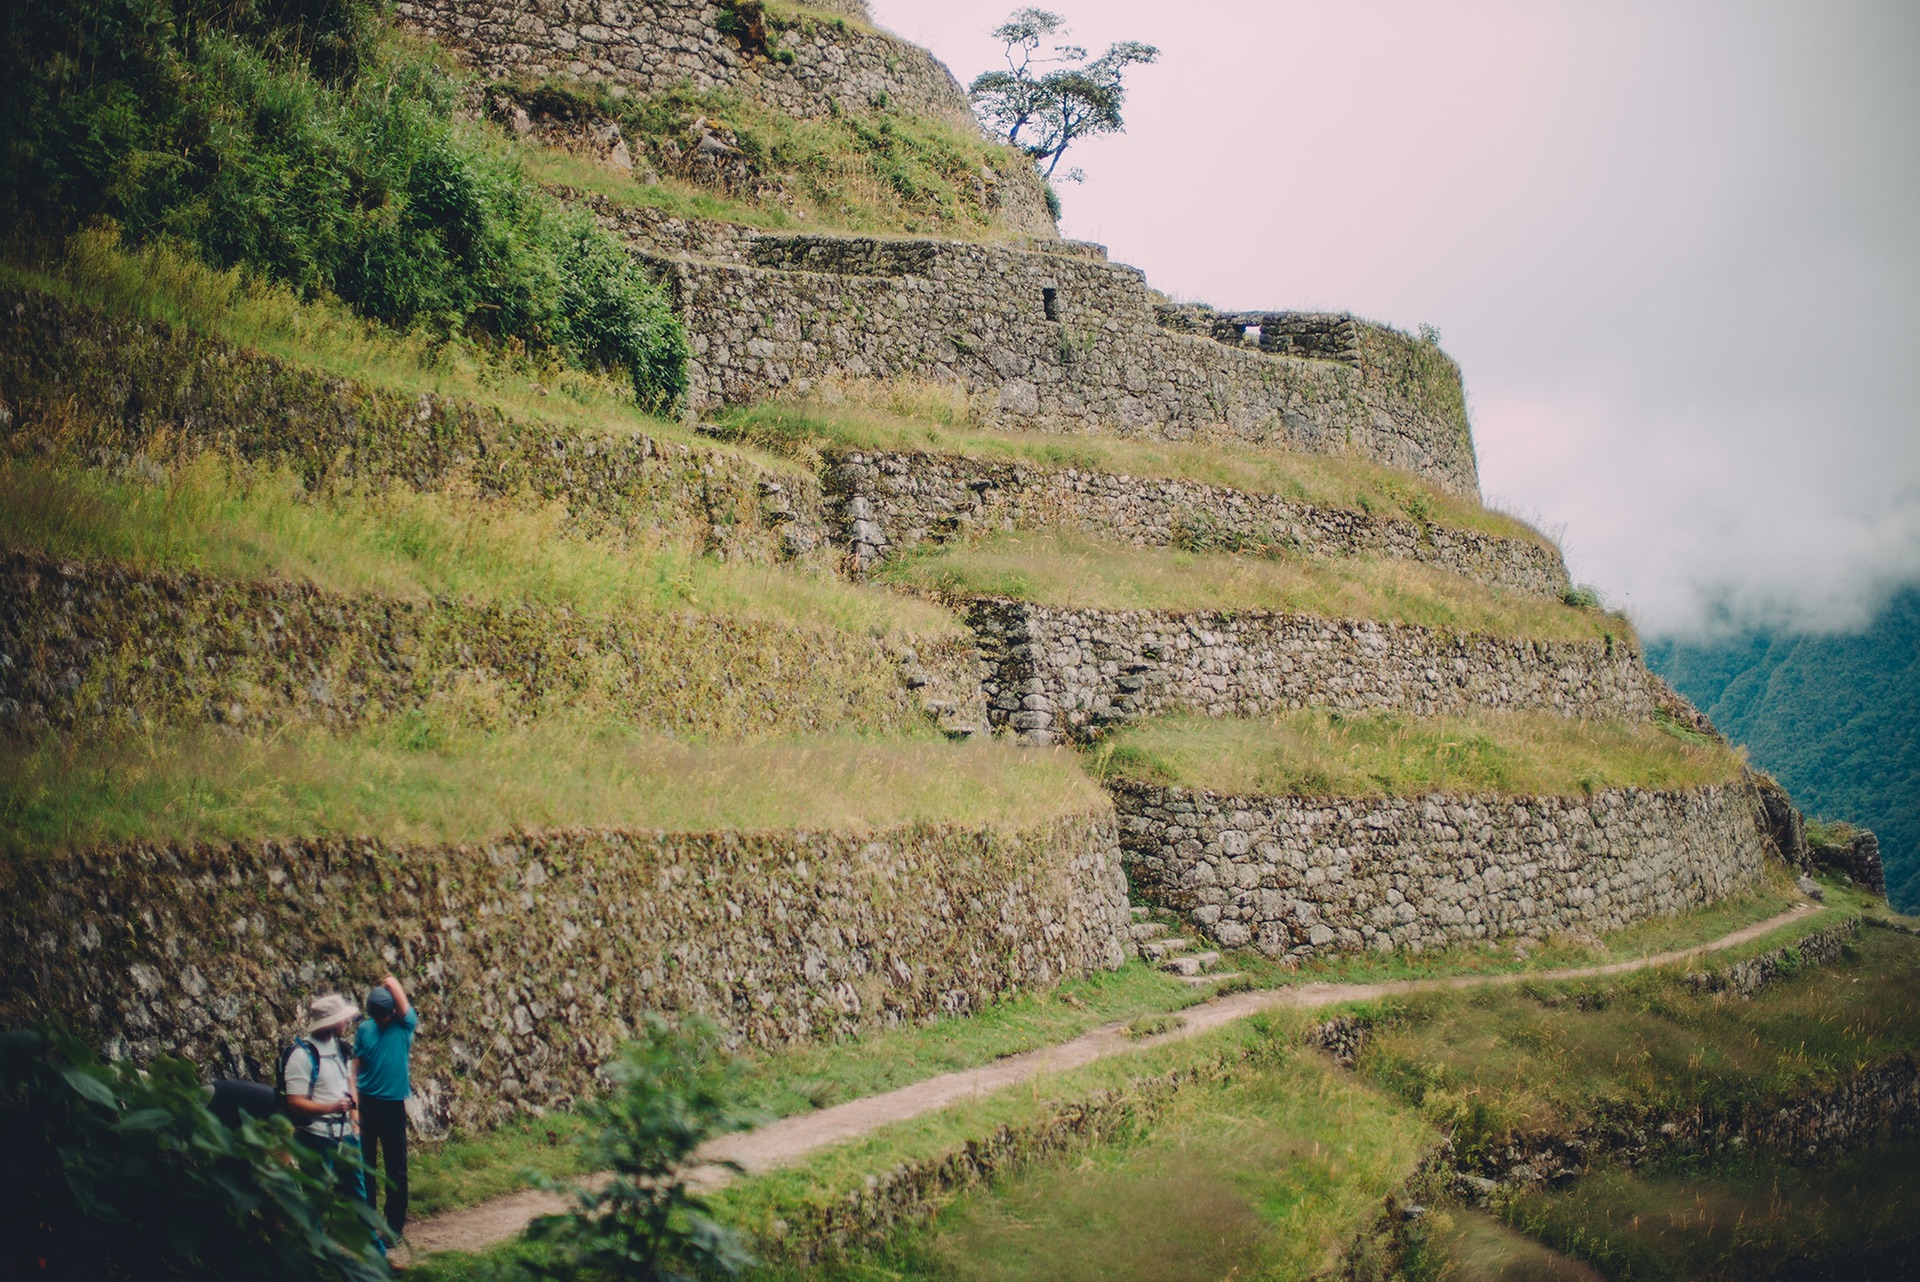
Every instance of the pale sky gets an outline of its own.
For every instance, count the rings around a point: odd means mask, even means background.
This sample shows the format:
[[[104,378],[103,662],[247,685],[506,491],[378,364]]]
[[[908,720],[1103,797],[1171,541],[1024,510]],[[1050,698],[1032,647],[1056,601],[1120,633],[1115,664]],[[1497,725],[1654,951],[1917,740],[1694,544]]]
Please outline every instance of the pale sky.
[[[1573,571],[1656,635],[1697,630],[1715,618],[1829,629],[1857,625],[1889,589],[1920,576],[1920,0],[1584,0],[1317,0],[1055,0],[1083,45],[1138,38],[1164,50],[1159,65],[1134,69],[1126,133],[1068,153],[1089,179],[1062,187],[1066,235],[1101,242],[1167,293],[1224,306],[1346,310],[1407,329],[1430,322],[1464,368],[1486,496],[1561,536]],[[940,55],[965,82],[1000,56],[986,33],[1017,6],[1004,0],[872,0],[880,22]]]

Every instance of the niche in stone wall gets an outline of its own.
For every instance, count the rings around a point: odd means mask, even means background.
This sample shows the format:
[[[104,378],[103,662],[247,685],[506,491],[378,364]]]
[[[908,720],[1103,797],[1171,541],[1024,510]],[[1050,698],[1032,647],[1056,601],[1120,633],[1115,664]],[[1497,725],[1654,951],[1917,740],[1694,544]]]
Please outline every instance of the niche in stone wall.
[[[1042,294],[1043,307],[1046,320],[1056,322],[1060,320],[1058,297],[1058,290],[1053,287],[1043,287]]]

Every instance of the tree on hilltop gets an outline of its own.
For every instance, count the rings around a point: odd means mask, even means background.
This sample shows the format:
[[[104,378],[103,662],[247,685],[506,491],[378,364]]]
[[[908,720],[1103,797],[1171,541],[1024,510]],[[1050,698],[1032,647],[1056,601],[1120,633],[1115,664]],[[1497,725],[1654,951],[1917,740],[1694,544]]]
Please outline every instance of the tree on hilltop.
[[[1031,6],[1017,11],[991,34],[1004,43],[1007,68],[983,73],[970,85],[970,96],[985,125],[1031,156],[1050,180],[1069,146],[1079,138],[1124,131],[1125,72],[1130,66],[1157,61],[1159,49],[1137,41],[1117,41],[1102,55],[1089,61],[1086,48],[1066,43],[1054,44],[1046,57],[1039,52],[1050,37],[1070,35],[1060,14]],[[1071,169],[1061,177],[1079,182],[1081,171]]]

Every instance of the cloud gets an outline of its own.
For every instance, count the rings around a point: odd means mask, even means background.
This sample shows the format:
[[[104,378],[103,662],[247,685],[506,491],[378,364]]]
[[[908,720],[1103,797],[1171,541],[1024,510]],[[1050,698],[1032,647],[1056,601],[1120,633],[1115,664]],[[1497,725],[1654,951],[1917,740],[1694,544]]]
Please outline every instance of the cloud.
[[[1466,372],[1487,493],[1563,532],[1573,568],[1658,635],[1751,623],[1822,630],[1858,626],[1892,587],[1920,580],[1920,407],[1911,371],[1920,340],[1920,7],[1894,0],[1792,4],[1753,0],[1643,0],[1601,5],[1513,0],[1351,0],[1341,5],[1245,0],[1167,6],[1157,0],[1059,0],[1083,44],[1135,37],[1163,46],[1161,64],[1136,73],[1126,136],[1089,142],[1075,158],[1090,180],[1064,192],[1067,233],[1105,242],[1166,291],[1231,306],[1339,307],[1402,326],[1436,323]],[[985,34],[1014,5],[974,0],[876,0],[878,18],[945,57],[965,80],[998,53]]]

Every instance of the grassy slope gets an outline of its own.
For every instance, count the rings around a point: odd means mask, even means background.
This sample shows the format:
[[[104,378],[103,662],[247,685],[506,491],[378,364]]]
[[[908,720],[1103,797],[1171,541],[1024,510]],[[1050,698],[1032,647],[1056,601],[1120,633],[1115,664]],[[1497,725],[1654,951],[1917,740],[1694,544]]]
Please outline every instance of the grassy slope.
[[[958,634],[958,622],[930,604],[846,583],[827,571],[721,562],[675,542],[616,544],[569,536],[562,506],[531,510],[444,494],[403,491],[313,498],[291,473],[244,467],[204,454],[172,471],[134,477],[0,460],[0,545],[73,559],[104,560],[143,569],[190,570],[237,579],[289,578],[339,592],[366,592],[411,599],[445,596],[481,601],[530,601],[598,616],[669,610],[732,615],[797,626],[879,635],[936,637]]]
[[[1172,717],[1118,730],[1096,750],[1095,768],[1103,776],[1174,784],[1231,795],[1406,796],[1440,791],[1574,796],[1614,787],[1681,789],[1728,782],[1740,776],[1740,757],[1722,745],[1677,735],[1654,723],[1577,722],[1548,714],[1487,712],[1468,717],[1421,719],[1387,715],[1346,715],[1309,710],[1254,720]]]
[[[773,1116],[786,1116],[903,1086],[929,1077],[1061,1042],[1107,1023],[1145,1022],[1205,999],[1207,995],[1135,962],[1114,975],[1097,975],[1013,1000],[968,1017],[944,1019],[924,1027],[893,1030],[832,1045],[791,1048],[754,1058],[746,1066],[751,1100]],[[1795,897],[1789,887],[1769,887],[1759,893],[1681,917],[1648,922],[1599,942],[1556,939],[1521,954],[1507,947],[1460,948],[1413,957],[1371,955],[1320,960],[1296,970],[1283,970],[1237,955],[1230,964],[1258,987],[1281,987],[1318,983],[1367,982],[1464,974],[1522,973],[1566,966],[1602,964],[1699,944],[1781,912]],[[414,1192],[425,1213],[460,1206],[523,1187],[528,1169],[564,1175],[579,1170],[578,1125],[571,1115],[559,1115],[419,1151]],[[902,1133],[875,1149],[877,1170],[924,1150],[928,1134],[944,1142],[951,1127]],[[813,1197],[805,1176],[783,1183],[781,1197]],[[821,1178],[840,1179],[854,1165],[834,1159],[821,1169]]]
[[[1463,1154],[1502,1147],[1512,1133],[1568,1133],[1603,1116],[1652,1110],[1664,1113],[1800,1093],[1862,1066],[1920,1046],[1920,941],[1889,931],[1868,928],[1840,966],[1810,970],[1777,984],[1750,1002],[1695,995],[1672,973],[1656,973],[1550,989],[1484,990],[1467,996],[1427,995],[1396,1002],[1360,1061],[1361,1072],[1450,1127]]]
[[[842,114],[820,119],[796,119],[730,92],[683,89],[647,96],[615,97],[592,83],[558,82],[508,87],[518,97],[552,97],[592,116],[617,119],[635,156],[635,170],[625,172],[564,149],[517,143],[502,131],[490,130],[488,145],[504,154],[537,181],[562,190],[597,194],[616,204],[658,208],[679,216],[718,219],[768,230],[924,235],[984,241],[1004,234],[976,184],[983,173],[1002,175],[996,181],[1015,184],[1028,161],[1012,149],[942,121],[885,110]],[[700,136],[690,126],[700,116],[736,140],[749,180],[719,187],[691,161]]]
[[[1146,1127],[1064,1161],[1037,1165],[985,1190],[962,1195],[927,1228],[905,1230],[877,1252],[830,1264],[809,1275],[831,1279],[896,1278],[1086,1280],[1222,1277],[1305,1278],[1331,1265],[1434,1136],[1414,1118],[1314,1055],[1285,1047],[1295,1035],[1290,1028],[1231,1078],[1185,1090]],[[776,1266],[765,1277],[799,1276]]]
[[[364,320],[331,299],[303,300],[284,287],[265,283],[238,270],[220,272],[166,245],[129,250],[110,232],[85,231],[70,239],[65,256],[53,263],[0,262],[0,283],[39,290],[72,303],[187,327],[285,360],[369,385],[412,395],[424,393],[461,398],[525,421],[543,423],[567,432],[643,436],[697,443],[690,429],[677,422],[642,413],[623,381],[460,341],[441,341],[424,332],[403,333]],[[791,470],[794,464],[771,454],[756,456],[769,467]]]
[[[1920,1269],[1920,1145],[1910,1139],[1842,1157],[1830,1165],[1799,1167],[1761,1156],[1719,1159],[1698,1168],[1666,1168],[1635,1172],[1609,1167],[1588,1175],[1566,1191],[1535,1190],[1505,1210],[1506,1218],[1531,1234],[1595,1265],[1607,1276],[1646,1282],[1802,1282],[1911,1277]]]
[[[17,857],[146,837],[185,840],[375,834],[390,842],[444,844],[478,840],[516,829],[603,827],[695,831],[805,828],[855,830],[919,821],[1026,825],[1064,813],[1105,807],[1107,801],[1067,753],[1035,753],[1002,745],[838,737],[705,747],[637,735],[618,726],[556,719],[531,729],[483,734],[406,719],[356,735],[288,731],[265,739],[210,732],[78,746],[57,742],[0,746],[0,850]]]
[[[1458,575],[1406,562],[1352,560],[1311,562],[1119,547],[1064,534],[1002,534],[973,545],[931,549],[886,563],[875,575],[879,581],[947,597],[998,596],[1066,607],[1105,609],[1214,610],[1264,609],[1322,617],[1400,622],[1450,631],[1547,640],[1595,640],[1608,637],[1633,646],[1631,626],[1618,616],[1495,591]]]
[[[990,431],[975,425],[962,392],[907,382],[871,387],[847,384],[838,402],[772,402],[723,412],[716,429],[727,438],[805,459],[826,448],[954,453],[994,461],[1186,481],[1278,496],[1306,505],[1335,508],[1477,531],[1498,537],[1532,540],[1548,546],[1546,537],[1516,519],[1439,490],[1413,476],[1359,460],[1260,449],[1232,443],[1191,442],[1175,444],[1102,438]]]

